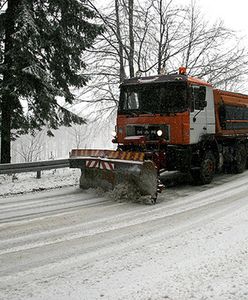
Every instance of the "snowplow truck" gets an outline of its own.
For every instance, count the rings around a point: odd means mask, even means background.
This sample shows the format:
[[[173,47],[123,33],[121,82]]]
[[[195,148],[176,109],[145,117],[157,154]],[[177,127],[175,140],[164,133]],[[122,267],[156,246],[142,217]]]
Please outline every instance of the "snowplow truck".
[[[70,154],[70,168],[80,168],[82,172],[80,183],[81,188],[96,187],[100,186],[112,190],[117,184],[122,183],[134,187],[143,195],[149,195],[152,202],[156,202],[157,194],[161,189],[159,175],[165,171],[178,171],[189,174],[195,184],[209,184],[212,180],[215,173],[223,171],[233,173],[242,173],[247,165],[248,141],[248,96],[243,94],[225,91],[213,88],[211,84],[200,79],[186,75],[186,69],[181,67],[177,74],[142,77],[127,79],[120,85],[120,95],[115,134],[113,141],[116,145],[116,151],[106,150],[73,149]]]

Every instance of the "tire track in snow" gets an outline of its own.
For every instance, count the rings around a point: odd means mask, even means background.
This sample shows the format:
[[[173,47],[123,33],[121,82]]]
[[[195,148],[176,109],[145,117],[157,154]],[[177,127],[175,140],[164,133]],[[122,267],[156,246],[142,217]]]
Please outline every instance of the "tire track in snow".
[[[3,241],[2,255],[0,255],[1,265],[0,269],[5,274],[10,274],[17,271],[18,272],[65,260],[69,261],[73,261],[73,257],[81,257],[82,261],[99,256],[99,252],[103,253],[107,252],[116,251],[120,248],[134,246],[151,239],[157,239],[171,232],[180,231],[183,227],[188,228],[197,224],[201,224],[218,215],[221,217],[227,213],[244,206],[248,204],[246,197],[248,190],[245,177],[243,180],[210,189],[206,191],[198,192],[194,195],[183,198],[183,202],[177,201],[177,203],[163,202],[157,206],[147,207],[140,206],[135,212],[129,211],[110,218],[108,216],[90,222],[62,228],[45,232],[31,234],[19,240],[13,239]],[[192,222],[187,222],[190,217]],[[109,210],[114,209],[110,205]]]
[[[35,269],[43,269],[48,276],[49,272],[62,273],[67,269],[75,268],[80,265],[84,268],[95,261],[109,256],[113,256],[121,251],[128,252],[137,247],[150,244],[162,240],[168,240],[178,235],[185,233],[194,228],[208,224],[213,220],[224,217],[239,209],[243,210],[243,208],[236,204],[229,207],[225,207],[220,211],[215,209],[207,213],[205,207],[202,211],[199,208],[190,210],[190,216],[188,211],[176,214],[176,220],[174,215],[162,220],[157,220],[144,228],[144,224],[140,224],[119,229],[111,232],[107,232],[103,235],[99,234],[95,236],[82,239],[75,239],[66,243],[57,243],[55,248],[51,245],[44,245],[42,249],[36,248],[25,251],[10,254],[5,256],[3,260],[0,258],[1,265],[0,272],[5,277],[11,275],[11,281],[13,275]],[[4,264],[6,257],[12,264]],[[245,201],[246,197],[238,200]],[[17,263],[15,255],[18,257],[18,265]],[[203,212],[203,215],[199,215],[199,212]],[[191,220],[189,223],[189,216]],[[60,254],[58,257],[58,251]]]
[[[23,203],[48,199],[54,198],[58,198],[62,197],[75,195],[80,194],[82,194],[82,190],[74,186],[72,187],[68,187],[53,189],[31,192],[15,195],[0,195],[0,203],[1,207],[6,205],[17,204],[17,205]]]
[[[183,203],[170,204],[151,209],[143,209],[139,210],[139,208],[127,213],[123,213],[116,216],[98,219],[90,222],[81,222],[81,223],[46,231],[31,234],[16,238],[1,240],[0,245],[0,254],[24,250],[62,242],[98,234],[144,223],[173,216],[196,209],[210,205],[210,204],[219,202],[235,196],[243,194],[245,195],[248,191],[248,187],[242,182],[234,188],[232,186],[232,191],[228,188],[224,193],[222,189],[215,194],[214,190],[206,191],[191,197],[186,197]]]
[[[19,204],[19,209],[8,209],[6,210],[1,208],[0,213],[0,217],[2,213],[5,218],[0,219],[0,227],[2,223],[14,221],[19,221],[30,217],[37,214],[34,213],[26,214],[25,218],[22,214],[21,211],[25,211],[38,208],[45,209],[51,206],[59,207],[59,212],[64,212],[58,205],[58,203],[70,205],[70,203],[73,203],[72,198],[73,197],[75,198],[75,202],[80,201],[85,202],[86,206],[91,205],[90,199],[93,199],[93,204],[97,204],[103,202],[102,198],[86,194],[80,193],[75,194],[75,190],[72,190],[72,194],[67,196],[71,196],[68,202],[68,198],[64,199],[66,197],[63,195],[56,195],[52,198],[43,196],[43,200],[39,200],[38,202],[34,202],[34,205],[23,207],[22,203]],[[187,197],[187,189],[183,188],[182,195],[178,194],[180,202],[175,199],[175,195],[173,192],[178,188],[171,189],[166,189],[163,195],[164,201],[168,201],[173,200],[172,206],[182,206],[181,199],[183,197],[185,197],[184,203],[189,202],[199,201],[202,199],[198,197],[211,197],[214,195],[216,196],[226,191],[227,192],[233,190],[233,188],[240,187],[247,184],[247,180],[245,177],[244,179],[240,179],[237,184],[236,180],[232,183],[228,183],[228,187],[224,184],[223,186],[219,186],[217,191],[212,189],[215,187],[212,187],[205,191],[199,196],[199,191],[194,191],[195,196]],[[15,219],[15,216],[6,219],[6,212],[12,213],[20,211],[20,213]],[[44,212],[38,210],[36,213],[42,215]],[[152,209],[152,211],[160,210],[160,206],[159,208]],[[52,213],[57,210],[55,209],[50,212]],[[191,190],[194,190],[194,187],[190,187]],[[95,199],[99,199],[99,202],[95,201]],[[75,205],[75,208],[81,207]],[[49,216],[51,214],[46,214]],[[109,202],[112,200],[108,200]]]
[[[9,222],[18,221],[28,220],[28,221],[45,217],[54,216],[63,214],[74,211],[81,208],[86,207],[92,207],[106,203],[112,202],[108,200],[102,200],[102,198],[94,198],[91,200],[84,200],[84,203],[80,204],[75,203],[77,204],[70,203],[66,205],[66,204],[61,207],[56,206],[52,209],[32,212],[27,214],[25,209],[24,213],[25,211],[24,215],[23,213],[19,215],[15,215],[7,217],[0,218],[0,224],[9,223]]]
[[[35,210],[39,211],[39,209],[47,209],[50,207],[57,207],[61,206],[75,203],[80,202],[88,202],[92,199],[96,199],[96,197],[94,196],[90,196],[90,195],[86,198],[82,198],[77,196],[71,195],[69,201],[65,197],[61,197],[43,200],[35,201],[33,201],[29,203],[24,204],[22,203],[20,208],[20,203],[18,206],[18,204],[14,206],[3,207],[0,212],[0,222],[1,220],[1,215],[4,215],[10,213],[17,214],[31,210]]]
[[[3,224],[7,223],[11,223],[17,221],[23,221],[27,220],[29,222],[35,219],[47,217],[54,215],[58,216],[58,215],[72,212],[79,209],[83,207],[89,207],[106,203],[110,202],[110,200],[105,199],[95,194],[82,193],[82,191],[78,192],[78,191],[74,189],[70,189],[68,194],[68,188],[67,187],[63,195],[63,190],[51,191],[41,192],[41,196],[38,192],[27,195],[27,200],[25,199],[25,195],[18,197],[18,200],[16,200],[17,196],[13,197],[8,197],[1,199],[0,208],[0,231]]]

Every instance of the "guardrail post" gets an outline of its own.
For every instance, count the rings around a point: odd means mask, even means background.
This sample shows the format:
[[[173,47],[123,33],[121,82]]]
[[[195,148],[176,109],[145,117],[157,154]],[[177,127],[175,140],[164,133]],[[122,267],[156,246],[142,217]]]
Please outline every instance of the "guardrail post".
[[[37,171],[37,175],[36,178],[39,179],[41,178],[41,171],[39,171],[41,170]]]

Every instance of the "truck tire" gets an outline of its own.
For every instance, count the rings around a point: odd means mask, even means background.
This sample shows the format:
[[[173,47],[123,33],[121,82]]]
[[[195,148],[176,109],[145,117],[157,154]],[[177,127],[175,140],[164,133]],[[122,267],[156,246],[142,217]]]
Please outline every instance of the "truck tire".
[[[246,148],[244,144],[238,144],[234,150],[234,155],[232,165],[232,173],[234,173],[236,174],[244,172],[245,168],[246,170],[247,162],[247,153]]]
[[[214,156],[212,152],[210,151],[208,151],[204,156],[201,162],[201,164],[199,168],[191,170],[191,174],[194,184],[199,185],[210,184],[214,176],[216,167],[216,161]]]

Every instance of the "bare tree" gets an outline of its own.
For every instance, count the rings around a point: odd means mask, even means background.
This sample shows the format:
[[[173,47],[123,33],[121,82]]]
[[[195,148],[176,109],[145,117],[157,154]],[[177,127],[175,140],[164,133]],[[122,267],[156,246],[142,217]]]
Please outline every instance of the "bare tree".
[[[122,42],[118,42],[119,47],[119,51],[118,56],[119,56],[120,74],[119,73],[120,82],[121,82],[125,79],[126,75],[124,64],[124,49]],[[121,41],[121,29],[119,13],[119,0],[115,0],[115,6],[116,24],[116,31],[117,41]]]
[[[135,48],[134,50],[135,45],[134,36],[134,1],[132,0],[128,0],[128,13],[129,19],[128,17],[129,25],[128,23],[129,34],[129,38],[130,48],[128,60],[129,64],[129,69],[130,77],[134,77],[134,54]]]
[[[87,146],[87,142],[88,142],[90,138],[90,134],[89,127],[86,125],[76,125],[76,124],[71,127],[67,129],[72,138],[72,143],[71,147],[73,148],[76,147],[77,149],[82,148],[86,148]]]
[[[27,135],[22,136],[18,141],[18,143],[14,145],[13,150],[15,154],[15,155],[19,155],[24,162],[29,162],[36,161],[40,159],[40,154],[43,152],[44,148],[43,142],[46,135],[46,130],[41,130],[43,131],[35,131]]]
[[[136,70],[146,75],[160,73],[162,68],[175,73],[180,65],[186,66],[189,75],[197,76],[213,83],[216,87],[234,89],[238,86],[236,82],[241,82],[247,72],[247,62],[248,58],[247,51],[233,31],[225,27],[222,21],[218,21],[212,24],[205,20],[194,1],[187,5],[177,6],[174,0],[151,0],[141,4],[136,0],[115,0],[114,6],[109,5],[100,11],[89,1],[90,5],[96,12],[100,20],[104,23],[107,30],[97,39],[93,49],[87,52],[87,59],[90,69],[87,75],[91,75],[91,84],[80,93],[78,100],[94,106],[94,115],[97,111],[107,119],[115,114],[118,101],[118,85],[125,77],[134,76]]]

